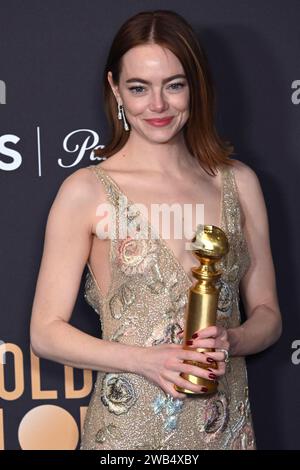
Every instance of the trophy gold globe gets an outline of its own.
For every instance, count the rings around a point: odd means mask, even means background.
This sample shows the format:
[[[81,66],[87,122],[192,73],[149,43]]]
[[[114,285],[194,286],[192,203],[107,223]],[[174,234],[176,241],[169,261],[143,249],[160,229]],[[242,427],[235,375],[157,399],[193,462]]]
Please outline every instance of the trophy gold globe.
[[[193,347],[187,345],[187,341],[191,339],[193,334],[197,331],[216,324],[217,316],[217,309],[220,289],[218,282],[222,274],[222,272],[217,264],[229,252],[229,244],[225,232],[218,227],[211,225],[198,225],[196,231],[195,235],[190,244],[190,248],[200,263],[200,266],[192,268],[192,275],[196,279],[196,283],[190,288],[187,306],[185,312],[185,320],[183,346],[184,349],[190,349]],[[209,390],[205,394],[216,393],[218,385],[218,382],[189,374],[181,373],[182,377],[194,384],[204,386]],[[195,365],[204,369],[211,368],[217,368],[217,363],[207,364],[194,361],[184,361],[185,363]],[[174,385],[175,389],[180,392],[195,395],[196,393],[188,389]],[[201,348],[194,348],[197,352],[211,352],[215,349]]]

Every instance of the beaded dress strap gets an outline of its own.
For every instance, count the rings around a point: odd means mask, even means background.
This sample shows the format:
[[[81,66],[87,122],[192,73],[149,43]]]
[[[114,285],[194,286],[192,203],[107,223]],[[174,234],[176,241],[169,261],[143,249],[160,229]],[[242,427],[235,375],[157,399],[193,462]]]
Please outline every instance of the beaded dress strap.
[[[241,210],[238,193],[233,167],[226,166],[223,170],[223,223],[228,233],[231,234],[238,232],[241,232]]]

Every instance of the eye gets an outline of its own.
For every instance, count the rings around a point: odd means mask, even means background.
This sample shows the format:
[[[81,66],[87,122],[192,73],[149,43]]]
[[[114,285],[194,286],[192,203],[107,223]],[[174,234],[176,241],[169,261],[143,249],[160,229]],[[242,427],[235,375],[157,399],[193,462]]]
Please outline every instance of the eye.
[[[140,95],[145,89],[146,88],[141,85],[137,85],[139,86],[134,86],[129,88],[130,91],[135,95]],[[170,89],[175,91],[180,90],[185,87],[185,83],[181,83],[177,82],[179,83],[170,83],[172,84],[167,87],[170,88]]]
[[[136,90],[140,90],[143,89],[144,91],[144,87],[142,86],[137,86],[133,87],[130,87],[129,90],[133,92],[133,91],[137,92],[133,94],[139,94],[140,92]]]
[[[183,83],[181,83],[177,82],[179,83],[174,83],[170,85],[170,88],[174,90],[178,90],[183,88],[186,85]]]
[[[141,86],[132,86],[134,87],[129,87],[129,90],[134,94],[141,94],[144,90],[145,92],[145,87]],[[185,83],[182,83],[178,82],[170,85],[167,87],[170,88],[172,90],[176,91],[181,89],[185,87]]]

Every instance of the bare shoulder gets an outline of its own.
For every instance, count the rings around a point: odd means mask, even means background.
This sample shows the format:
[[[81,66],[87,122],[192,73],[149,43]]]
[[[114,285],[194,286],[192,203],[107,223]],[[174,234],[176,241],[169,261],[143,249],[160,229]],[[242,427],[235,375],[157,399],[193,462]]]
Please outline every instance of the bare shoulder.
[[[81,231],[90,234],[95,232],[94,226],[96,222],[96,215],[98,205],[106,201],[106,193],[104,188],[100,183],[93,171],[88,166],[77,170],[64,179],[60,186],[49,210],[47,225],[47,231],[52,234],[57,232],[57,227],[63,226],[65,232],[76,232],[78,237]]]
[[[263,193],[258,176],[252,168],[239,160],[233,160],[233,166],[235,179],[243,214],[249,220],[253,222],[260,220],[261,221],[267,219],[267,212]]]
[[[101,199],[101,193],[104,197],[104,191],[101,192],[101,186],[90,168],[86,167],[84,168],[80,168],[64,179],[59,188],[54,203],[56,204],[65,205],[66,207],[80,209],[80,208],[85,209],[90,206],[94,207],[95,203]]]
[[[250,184],[251,185],[255,185],[259,184],[259,181],[257,176],[254,170],[248,165],[240,161],[241,160],[232,159],[235,178],[238,186],[242,188],[241,189]]]
[[[233,167],[235,179],[240,198],[245,201],[248,200],[262,197],[262,192],[260,182],[258,176],[252,168],[246,164],[238,160],[233,160]]]

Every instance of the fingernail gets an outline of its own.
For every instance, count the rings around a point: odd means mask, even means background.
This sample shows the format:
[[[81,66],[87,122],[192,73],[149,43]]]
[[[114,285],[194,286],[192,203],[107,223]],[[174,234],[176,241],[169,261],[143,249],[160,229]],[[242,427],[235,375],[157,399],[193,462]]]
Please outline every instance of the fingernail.
[[[192,345],[193,343],[193,341],[189,340],[187,341],[186,342],[187,345]]]
[[[206,387],[202,387],[201,391],[206,392],[208,392],[208,388]]]
[[[211,358],[209,356],[207,359],[207,362],[212,363],[215,361]]]
[[[216,379],[216,375],[212,373],[211,373],[207,376],[211,379]]]
[[[197,336],[197,333],[194,333],[192,336],[193,339],[197,338],[198,334]]]

